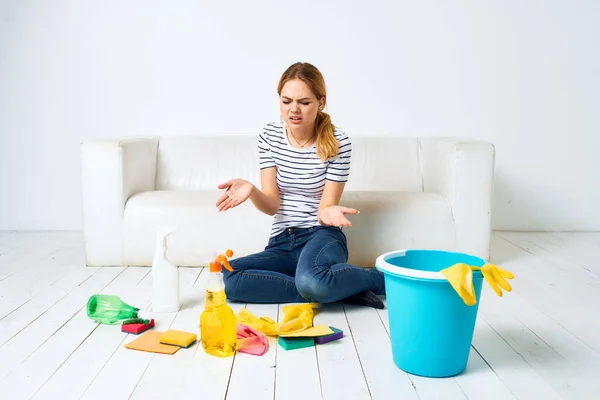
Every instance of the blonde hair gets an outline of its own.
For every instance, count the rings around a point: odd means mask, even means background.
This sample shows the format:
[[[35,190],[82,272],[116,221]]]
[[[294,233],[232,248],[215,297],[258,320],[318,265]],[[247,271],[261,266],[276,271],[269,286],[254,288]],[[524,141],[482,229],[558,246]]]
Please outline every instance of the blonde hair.
[[[324,99],[323,107],[326,105],[326,85],[322,74],[316,67],[309,63],[304,63],[298,62],[290,66],[281,76],[277,89],[278,94],[281,95],[281,91],[286,82],[293,79],[298,79],[302,81],[307,85],[318,100]],[[317,114],[315,122],[316,144],[316,151],[321,160],[325,161],[329,158],[337,156],[338,152],[339,143],[334,135],[335,127],[332,123],[330,115],[320,110]]]

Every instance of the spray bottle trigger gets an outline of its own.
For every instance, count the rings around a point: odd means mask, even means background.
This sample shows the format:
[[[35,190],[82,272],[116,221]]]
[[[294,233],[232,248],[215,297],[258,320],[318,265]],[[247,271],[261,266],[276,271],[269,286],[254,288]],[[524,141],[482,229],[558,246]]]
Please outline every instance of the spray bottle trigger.
[[[233,269],[229,263],[226,256],[225,256],[221,254],[218,256],[217,256],[215,261],[222,264],[228,271],[233,272]]]

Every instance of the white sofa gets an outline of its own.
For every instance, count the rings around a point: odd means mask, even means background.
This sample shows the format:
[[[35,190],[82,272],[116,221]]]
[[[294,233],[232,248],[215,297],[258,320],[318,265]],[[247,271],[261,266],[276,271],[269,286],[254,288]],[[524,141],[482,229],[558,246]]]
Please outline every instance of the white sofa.
[[[82,169],[82,192],[86,261],[88,266],[109,265],[151,266],[156,241],[155,226],[177,226],[177,232],[168,237],[168,259],[180,266],[204,266],[213,255],[228,248],[234,249],[235,257],[261,251],[267,243],[272,217],[258,212],[249,201],[227,212],[218,212],[215,204],[221,192],[216,185],[231,177],[245,178],[260,187],[256,136],[172,136],[118,140],[86,140],[81,145]],[[453,138],[355,137],[351,137],[353,145],[351,174],[340,204],[359,209],[362,213],[350,217],[354,226],[343,229],[349,241],[350,263],[363,266],[373,266],[377,256],[392,250],[411,248],[454,250],[469,253],[488,260],[491,234],[491,206],[495,150],[491,143]]]

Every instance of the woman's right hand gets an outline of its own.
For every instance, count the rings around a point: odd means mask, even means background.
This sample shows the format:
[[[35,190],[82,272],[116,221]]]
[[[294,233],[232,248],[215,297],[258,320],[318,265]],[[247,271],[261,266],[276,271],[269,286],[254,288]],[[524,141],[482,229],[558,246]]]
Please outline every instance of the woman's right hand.
[[[243,179],[232,179],[218,185],[218,189],[226,189],[225,193],[219,198],[216,204],[218,211],[225,211],[234,207],[242,203],[248,199],[256,187],[251,183]]]

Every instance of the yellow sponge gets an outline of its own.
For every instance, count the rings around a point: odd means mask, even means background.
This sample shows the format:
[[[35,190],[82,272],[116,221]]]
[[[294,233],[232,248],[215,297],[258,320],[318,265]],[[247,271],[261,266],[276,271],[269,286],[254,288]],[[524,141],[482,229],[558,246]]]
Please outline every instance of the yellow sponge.
[[[195,342],[197,338],[197,335],[193,333],[175,330],[168,330],[160,335],[159,339],[159,343],[173,345],[181,347],[186,348]]]

